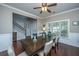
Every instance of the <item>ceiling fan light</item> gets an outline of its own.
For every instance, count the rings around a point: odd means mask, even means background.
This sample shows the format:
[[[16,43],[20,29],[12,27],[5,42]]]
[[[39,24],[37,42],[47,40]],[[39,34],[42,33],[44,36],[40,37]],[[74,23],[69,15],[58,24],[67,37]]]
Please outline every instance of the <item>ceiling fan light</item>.
[[[42,11],[44,11],[44,7],[42,7]]]
[[[44,11],[47,11],[47,7],[44,7]]]
[[[42,7],[42,11],[47,11],[47,7]]]

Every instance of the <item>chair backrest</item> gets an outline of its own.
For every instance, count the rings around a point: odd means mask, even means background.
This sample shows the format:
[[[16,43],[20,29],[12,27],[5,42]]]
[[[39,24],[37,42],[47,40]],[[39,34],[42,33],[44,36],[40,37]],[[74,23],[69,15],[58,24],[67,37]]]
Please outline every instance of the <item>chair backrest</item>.
[[[44,53],[47,55],[51,49],[52,48],[53,40],[52,40],[48,42],[46,42],[44,49]]]
[[[59,41],[59,37],[57,37],[53,39],[53,47],[57,47],[55,46],[57,45]]]
[[[60,42],[59,41],[59,37],[57,35],[55,42],[56,43]]]
[[[56,39],[55,37],[53,40],[53,44],[56,40]]]
[[[55,47],[56,41],[56,36],[53,40],[53,45],[52,43],[53,47]]]
[[[15,54],[13,46],[12,46],[8,48],[8,52],[7,50],[9,56],[15,56]]]

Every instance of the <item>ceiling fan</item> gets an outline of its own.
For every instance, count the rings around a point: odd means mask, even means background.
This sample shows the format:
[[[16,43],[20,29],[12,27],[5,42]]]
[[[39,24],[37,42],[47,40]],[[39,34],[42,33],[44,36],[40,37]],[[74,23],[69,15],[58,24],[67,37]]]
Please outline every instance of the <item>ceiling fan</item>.
[[[40,9],[41,8],[40,14],[45,11],[49,12],[50,14],[51,12],[52,11],[47,8],[49,7],[56,6],[57,4],[58,3],[54,3],[49,5],[46,3],[42,3],[42,6],[40,7],[36,7],[32,9]]]

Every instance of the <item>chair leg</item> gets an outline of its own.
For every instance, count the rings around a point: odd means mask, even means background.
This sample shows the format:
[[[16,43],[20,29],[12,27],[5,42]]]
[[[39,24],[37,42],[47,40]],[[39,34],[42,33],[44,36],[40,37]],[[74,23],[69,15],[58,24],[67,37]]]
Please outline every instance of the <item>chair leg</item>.
[[[59,48],[58,42],[55,46],[55,53],[57,53],[57,51]]]
[[[55,46],[55,48],[55,54],[57,51]]]
[[[59,44],[57,42],[57,49],[59,49]]]
[[[44,55],[45,57],[45,52]]]
[[[57,46],[53,47],[52,48],[56,54],[56,47]]]

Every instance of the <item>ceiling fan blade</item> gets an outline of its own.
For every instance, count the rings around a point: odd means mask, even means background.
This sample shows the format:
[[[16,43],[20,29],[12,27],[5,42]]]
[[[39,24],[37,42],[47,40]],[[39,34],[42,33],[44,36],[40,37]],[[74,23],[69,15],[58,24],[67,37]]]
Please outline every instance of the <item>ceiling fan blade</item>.
[[[42,9],[40,12],[41,15],[42,11]]]
[[[38,9],[42,7],[36,7],[32,9]]]
[[[46,10],[50,13],[52,12],[48,9]]]
[[[53,4],[48,5],[48,7],[55,6],[57,5],[57,3],[53,3]]]

